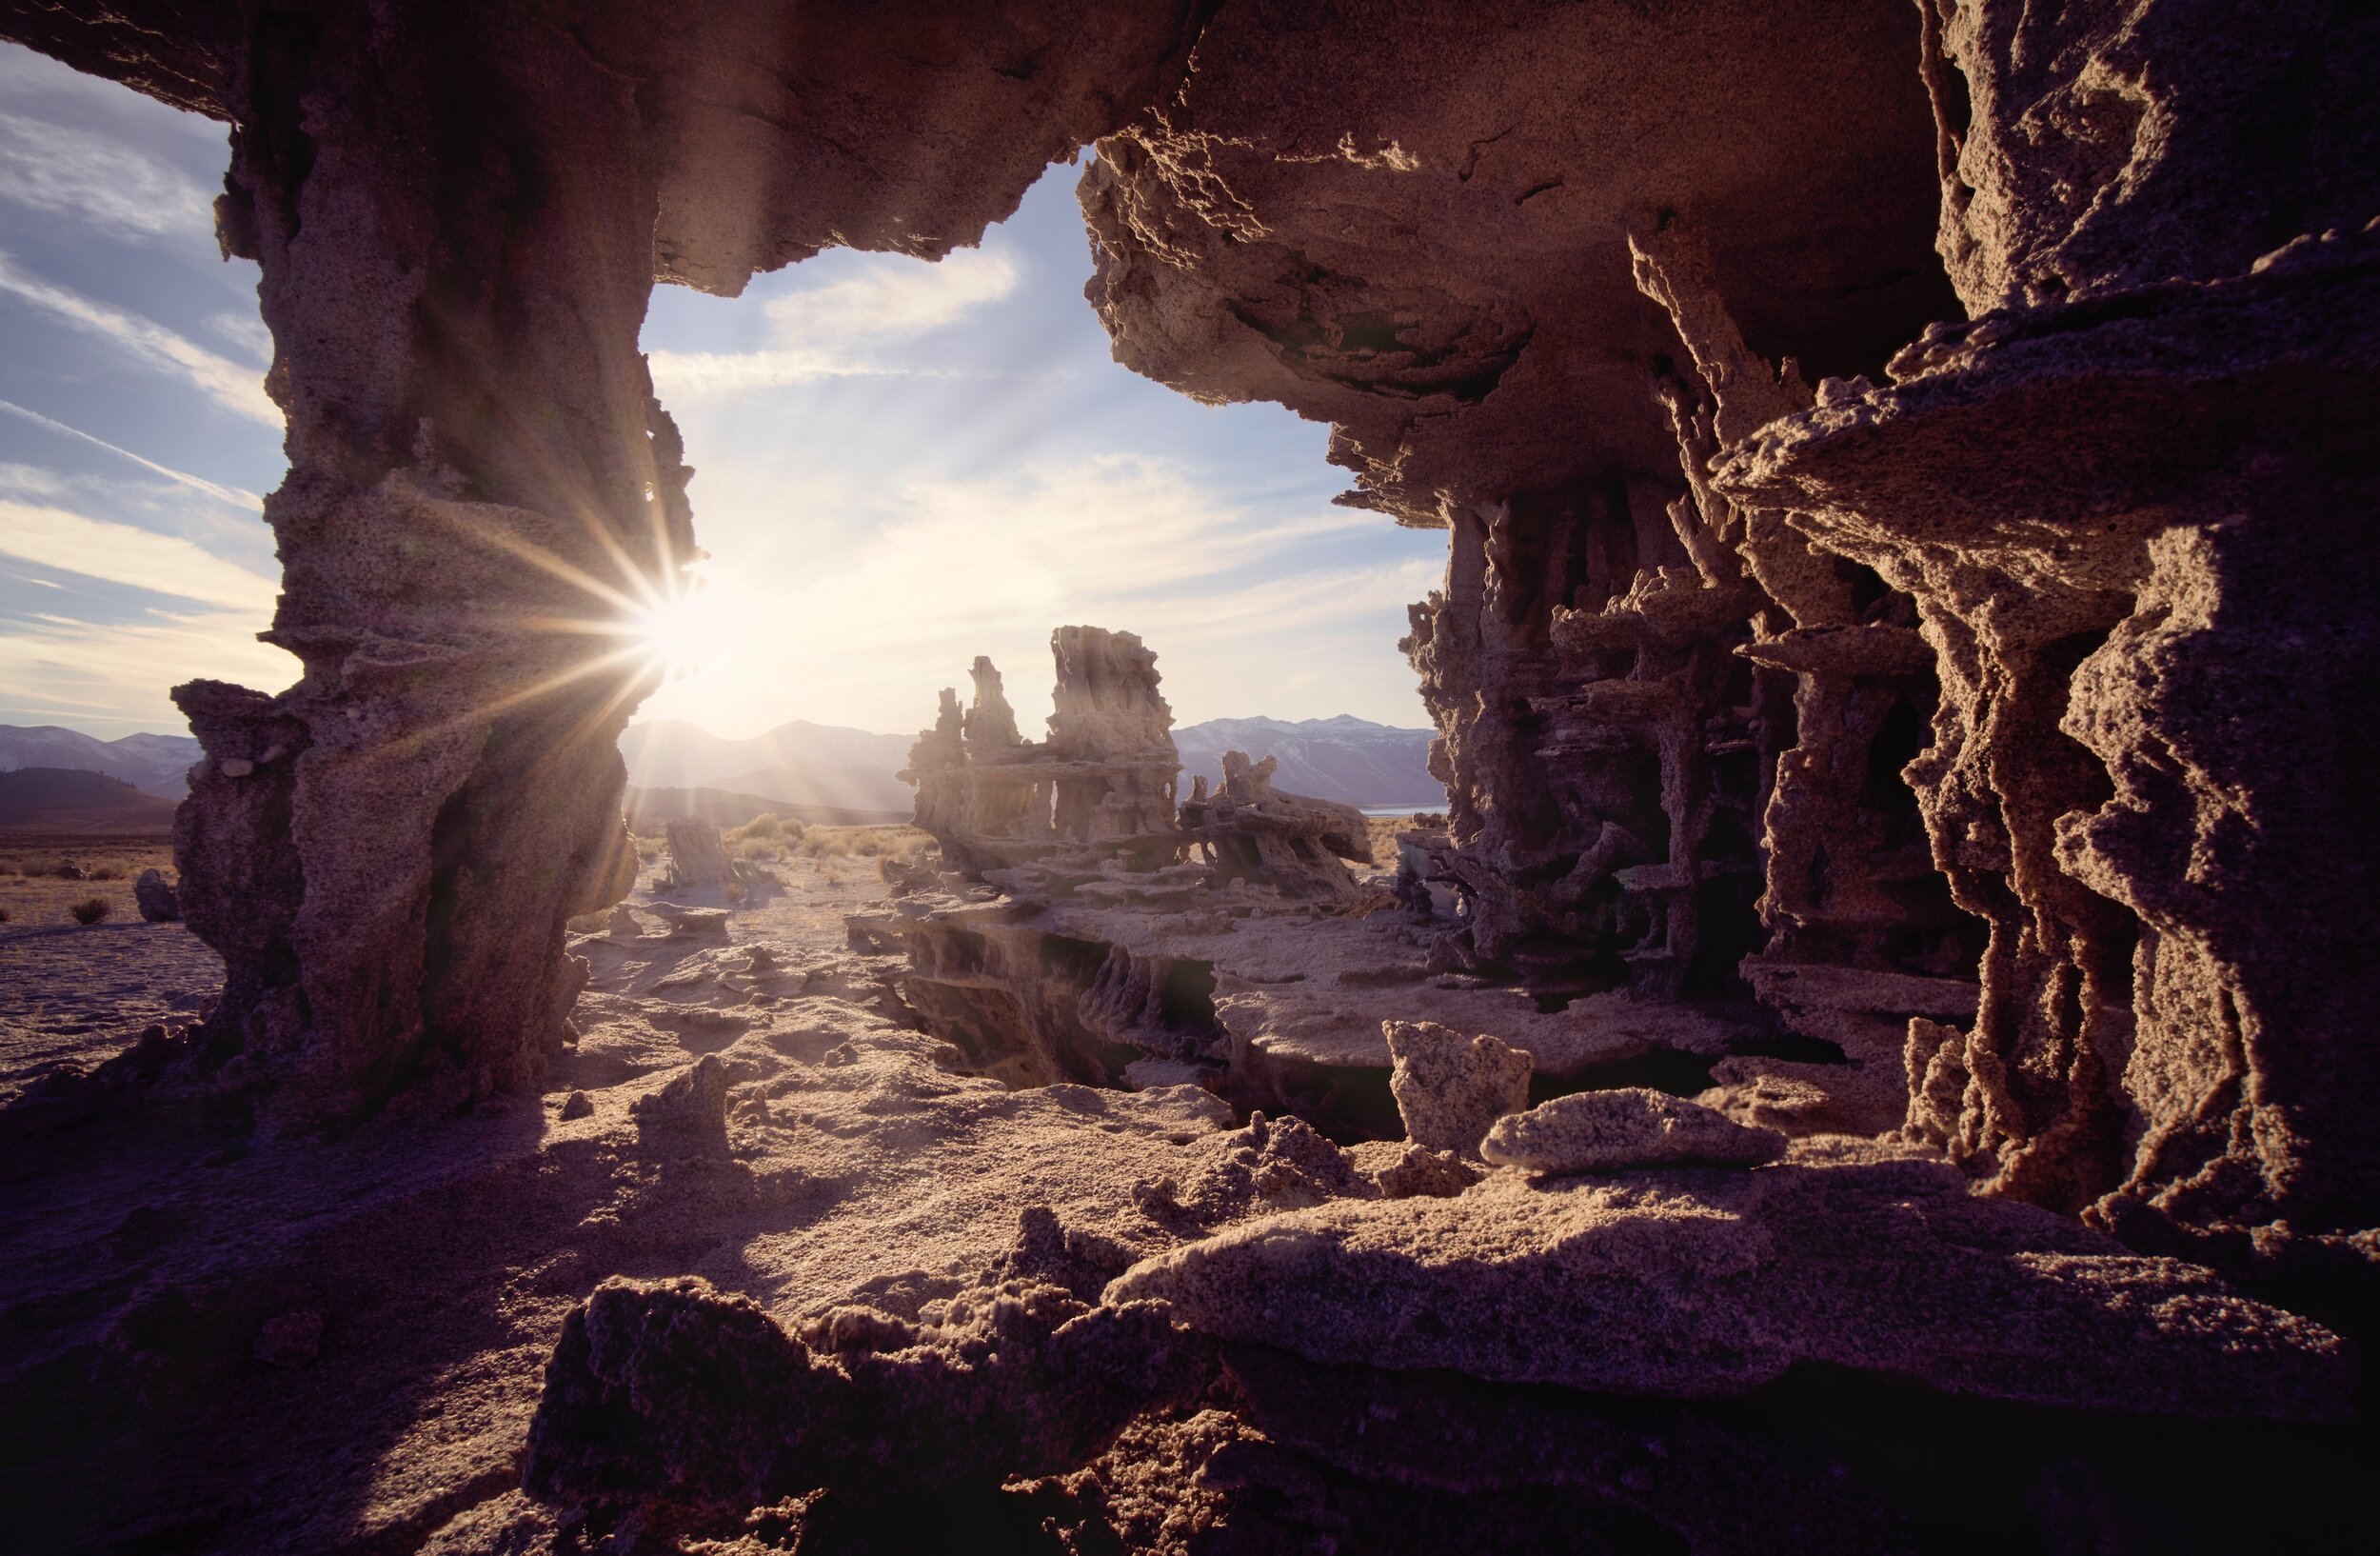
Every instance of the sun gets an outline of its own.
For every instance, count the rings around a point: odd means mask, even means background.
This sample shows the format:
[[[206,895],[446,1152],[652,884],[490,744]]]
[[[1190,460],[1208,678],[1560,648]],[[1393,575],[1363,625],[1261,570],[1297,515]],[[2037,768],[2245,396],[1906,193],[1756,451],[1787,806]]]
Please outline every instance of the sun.
[[[668,679],[697,673],[718,656],[721,641],[721,618],[715,603],[706,599],[698,582],[637,608],[626,624],[630,640],[643,655],[646,670]]]

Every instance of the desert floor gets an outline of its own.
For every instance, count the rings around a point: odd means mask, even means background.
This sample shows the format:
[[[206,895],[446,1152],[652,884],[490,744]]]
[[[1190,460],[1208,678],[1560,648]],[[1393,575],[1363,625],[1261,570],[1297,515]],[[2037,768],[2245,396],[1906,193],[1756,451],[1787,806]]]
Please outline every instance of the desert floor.
[[[187,1021],[212,998],[220,965],[183,925],[140,923],[125,879],[94,883],[0,875],[0,1491],[14,1527],[0,1548],[456,1552],[526,1548],[553,1536],[552,1513],[515,1490],[546,1360],[569,1310],[607,1275],[700,1276],[795,1325],[857,1294],[904,1312],[967,1289],[1018,1241],[1021,1209],[1036,1204],[1145,1253],[1175,1240],[1132,1210],[1131,1185],[1145,1178],[1196,1182],[1235,1142],[1229,1109],[1190,1087],[1121,1094],[1064,1085],[1023,1093],[952,1069],[957,1050],[912,1027],[893,986],[900,961],[849,950],[842,915],[885,896],[878,856],[915,849],[906,828],[830,829],[760,861],[779,881],[657,896],[651,858],[624,921],[571,937],[592,976],[540,1096],[496,1097],[465,1115],[408,1115],[401,1105],[337,1140],[283,1136],[241,1108],[85,1075],[169,1016]],[[689,1151],[641,1111],[708,1055],[726,1069],[733,1107],[724,1146]],[[726,933],[672,931],[672,908],[727,908]],[[94,890],[124,901],[91,928],[66,921],[65,903]],[[0,848],[46,864],[56,849]]]

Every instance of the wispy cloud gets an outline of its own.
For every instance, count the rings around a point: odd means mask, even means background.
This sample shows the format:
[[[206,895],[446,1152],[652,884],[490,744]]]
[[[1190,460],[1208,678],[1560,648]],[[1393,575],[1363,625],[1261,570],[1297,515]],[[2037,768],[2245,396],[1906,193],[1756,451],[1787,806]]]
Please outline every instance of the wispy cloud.
[[[82,73],[24,46],[0,41],[0,98],[21,106],[35,103],[64,106],[73,117],[99,116],[115,125],[135,125],[149,132],[173,134],[223,147],[228,127],[196,113],[179,110],[126,89],[115,82]]]
[[[32,564],[136,589],[212,606],[253,612],[268,612],[277,593],[276,583],[215,556],[188,539],[89,517],[63,509],[0,500],[0,552]]]
[[[680,402],[739,394],[826,378],[916,372],[917,369],[889,363],[874,353],[883,347],[952,325],[1016,291],[1021,273],[1014,260],[999,250],[962,249],[937,263],[895,255],[869,256],[857,273],[770,299],[763,307],[770,339],[764,348],[742,353],[654,351],[649,359],[658,390],[665,400]]]
[[[152,613],[142,620],[106,625],[48,615],[14,623],[0,637],[0,707],[18,719],[32,714],[87,728],[100,726],[178,732],[183,719],[166,695],[171,684],[192,679],[221,679],[270,690],[291,681],[299,667],[288,653],[254,640],[262,620],[248,612]]]
[[[909,728],[932,712],[934,688],[959,681],[973,655],[989,652],[1007,673],[1013,699],[1025,718],[1049,668],[1047,635],[1059,624],[1084,623],[1138,631],[1159,652],[1169,693],[1186,719],[1261,711],[1380,712],[1411,720],[1372,689],[1404,626],[1404,606],[1439,583],[1443,565],[1434,554],[1389,562],[1355,543],[1378,538],[1377,519],[1326,506],[1243,504],[1218,493],[1214,473],[1164,459],[1108,454],[979,481],[917,483],[883,500],[876,524],[855,529],[838,550],[815,555],[818,535],[774,512],[749,520],[706,508],[711,613],[719,625],[707,670],[659,692],[645,716],[691,718],[719,732],[754,733],[772,708],[795,697],[808,717],[881,728]]]
[[[74,438],[106,450],[176,483],[233,507],[261,512],[264,500],[257,494],[240,488],[224,486],[158,463],[82,430],[1,398],[0,410],[59,434]],[[21,470],[30,468],[13,467]]]
[[[81,221],[112,237],[143,241],[184,238],[211,220],[209,196],[180,169],[111,137],[0,110],[0,198]]]
[[[284,425],[282,414],[264,390],[259,369],[234,363],[155,322],[34,276],[18,266],[5,251],[0,251],[0,291],[19,297],[71,328],[101,338],[158,370],[183,378],[226,409],[249,420],[277,429]]]
[[[272,355],[273,342],[269,329],[255,313],[222,311],[210,315],[207,321],[208,328],[219,337],[238,346],[259,364],[269,364]]]

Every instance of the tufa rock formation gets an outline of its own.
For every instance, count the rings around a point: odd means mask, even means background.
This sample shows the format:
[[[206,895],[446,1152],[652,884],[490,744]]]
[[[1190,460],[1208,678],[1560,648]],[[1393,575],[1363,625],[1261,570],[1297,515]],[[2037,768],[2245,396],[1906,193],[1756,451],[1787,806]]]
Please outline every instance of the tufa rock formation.
[[[244,1381],[260,1352],[327,1441],[376,1411],[330,1507],[199,1466],[127,1517],[85,1512],[58,1548],[687,1549],[1764,1549],[2319,1547],[2370,1442],[2352,1334],[2380,1335],[2380,976],[2360,940],[2373,896],[2380,280],[2380,19],[2347,0],[1910,0],[1277,4],[490,5],[0,0],[0,34],[233,127],[221,239],[258,264],[292,468],[267,506],[285,571],[272,634],[305,668],[288,689],[178,688],[206,754],[175,823],[182,912],[225,969],[198,1028],[156,1027],[97,1079],[30,1087],[0,1143],[67,1227],[20,1237],[7,1307],[30,1336],[8,1456],[104,1508],[162,1436],[213,1455],[278,1409]],[[1151,653],[1129,634],[1062,628],[1048,737],[1028,743],[985,661],[909,765],[942,863],[848,921],[851,951],[751,957],[743,908],[674,911],[670,935],[568,936],[634,885],[613,744],[649,676],[603,636],[696,557],[684,451],[636,348],[656,279],[720,291],[834,244],[937,257],[978,238],[1048,163],[1081,151],[1093,303],[1122,364],[1205,402],[1265,400],[1328,424],[1350,505],[1447,535],[1448,568],[1404,641],[1435,724],[1446,825],[1405,828],[1393,887],[1359,817],[1272,791],[1261,760],[1185,801]],[[71,1140],[113,1140],[185,1197],[167,1209],[41,1177]],[[381,1346],[355,1343],[348,1267],[387,1274]],[[194,1092],[204,1147],[123,1122]],[[511,1398],[426,1458],[447,1399]],[[419,1336],[465,1290],[486,1334]],[[435,1246],[426,1275],[374,1260]]]

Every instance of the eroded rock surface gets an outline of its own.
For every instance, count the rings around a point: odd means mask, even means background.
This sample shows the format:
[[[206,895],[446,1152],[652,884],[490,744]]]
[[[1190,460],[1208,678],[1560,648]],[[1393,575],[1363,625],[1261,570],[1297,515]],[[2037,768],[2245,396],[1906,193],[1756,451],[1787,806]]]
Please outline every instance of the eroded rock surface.
[[[1786,1153],[1787,1137],[1775,1129],[1740,1124],[1707,1107],[1640,1087],[1620,1087],[1564,1096],[1498,1118],[1477,1148],[1486,1161],[1550,1176],[1668,1165],[1752,1167],[1775,1161]]]
[[[1435,1023],[1385,1021],[1381,1029],[1395,1066],[1389,1083],[1409,1139],[1424,1148],[1476,1157],[1489,1130],[1502,1116],[1525,1110],[1535,1057],[1488,1034],[1467,1035]]]
[[[2374,563],[2380,28],[2366,6],[2092,0],[1109,6],[344,6],[0,3],[0,32],[235,127],[220,235],[259,266],[292,471],[267,504],[285,572],[272,635],[306,669],[281,695],[198,681],[176,693],[207,752],[176,825],[182,911],[226,968],[202,1022],[160,1024],[95,1077],[48,1076],[0,1117],[10,1186],[5,1425],[12,1526],[47,1547],[349,1550],[824,1549],[1901,1550],[1991,1537],[2063,1549],[2318,1547],[2370,1451],[2347,1343],[2272,1296],[2368,1331],[2380,1248],[2380,1047],[2372,1046]],[[1329,424],[1354,505],[1448,534],[1449,569],[1405,643],[1438,730],[1446,827],[1413,829],[1395,914],[1355,819],[1243,783],[1183,804],[1152,654],[1129,634],[1064,628],[1048,739],[1027,743],[986,661],[912,757],[936,865],[757,947],[752,908],[640,906],[599,937],[567,929],[631,888],[614,742],[645,682],[575,628],[669,588],[694,550],[684,453],[636,348],[655,278],[723,291],[832,244],[942,256],[1005,213],[1045,163],[1098,144],[1081,184],[1097,307],[1125,365],[1207,401],[1267,399]],[[1491,1035],[1576,1094],[1501,1124],[1537,1177],[1404,1143],[1388,1019]],[[1641,1167],[1672,1134],[1770,1151],[1781,1165]]]
[[[2347,1345],[2317,1324],[2238,1297],[2209,1272],[2177,1261],[2142,1257],[2045,1210],[1970,1199],[1961,1177],[1942,1164],[1908,1161],[1737,1172],[1666,1171],[1546,1186],[1505,1172],[1458,1197],[1328,1206],[1237,1228],[1139,1266],[1107,1289],[1110,1303],[1166,1302],[1183,1324],[1221,1339],[1279,1347],[1317,1362],[1398,1368],[1443,1367],[1499,1381],[1554,1383],[1600,1392],[1704,1397],[1747,1391],[1801,1361],[1822,1361],[1987,1397],[2118,1411],[2317,1419],[2345,1412],[2357,1369]]]

